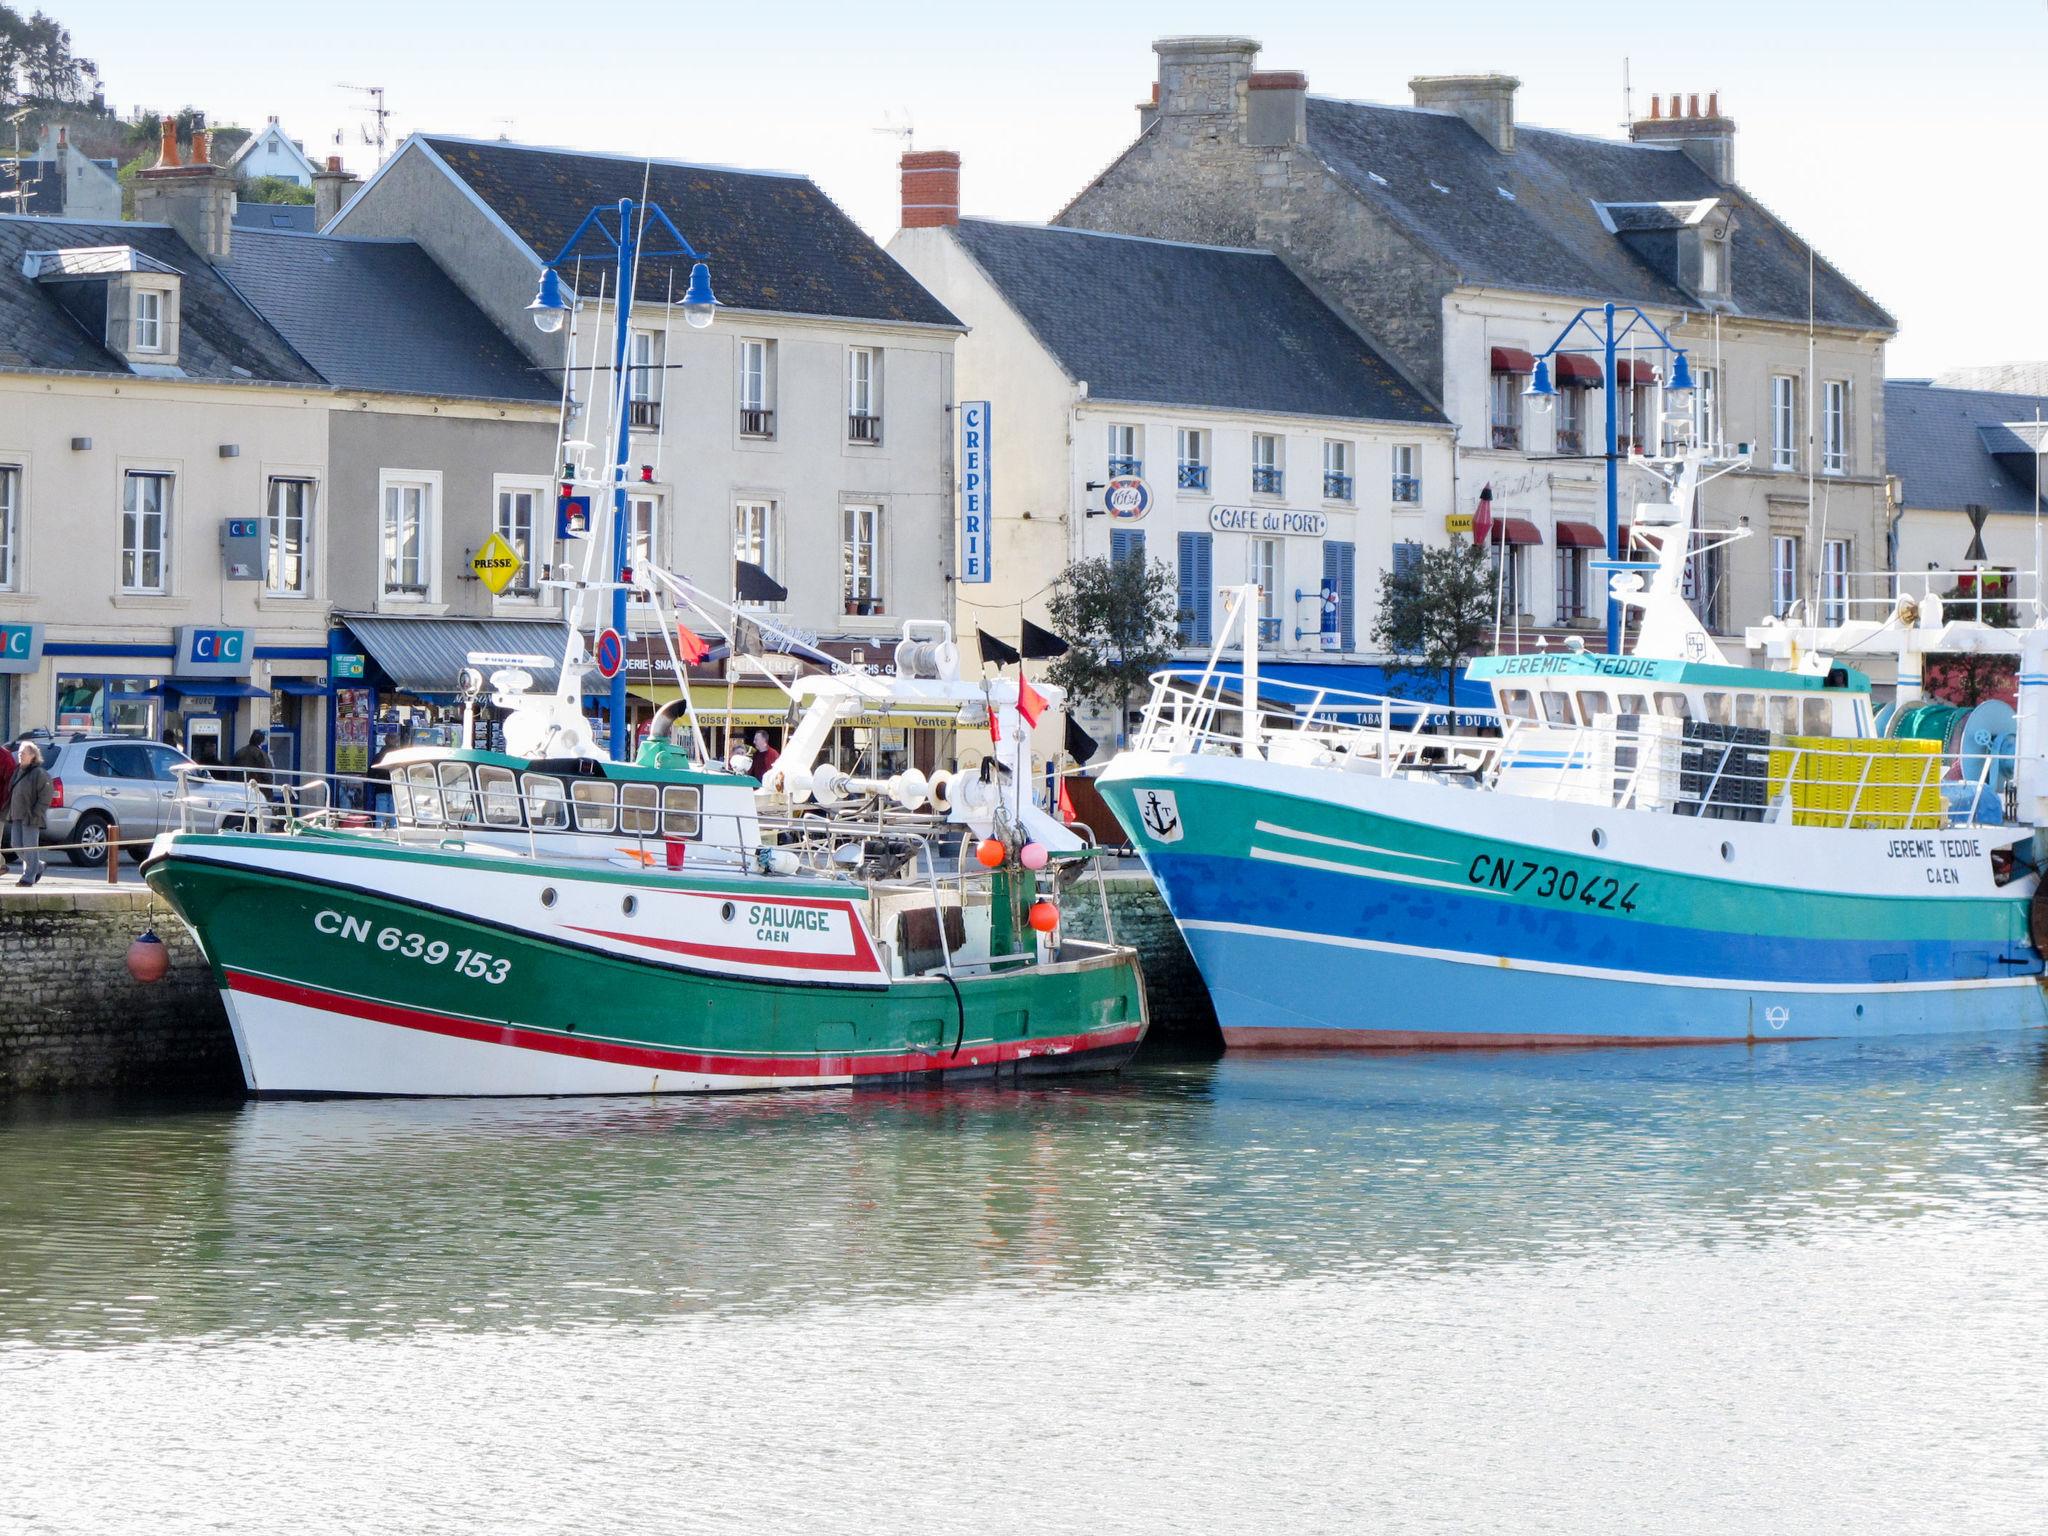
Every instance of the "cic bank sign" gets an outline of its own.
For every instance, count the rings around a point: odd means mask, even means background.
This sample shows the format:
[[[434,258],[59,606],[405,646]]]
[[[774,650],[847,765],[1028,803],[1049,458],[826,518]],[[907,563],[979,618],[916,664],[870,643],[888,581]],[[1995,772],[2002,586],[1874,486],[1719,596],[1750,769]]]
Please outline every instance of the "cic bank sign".
[[[219,629],[180,625],[176,632],[173,674],[180,677],[248,677],[253,671],[253,656],[248,631],[240,629]]]
[[[0,624],[0,675],[33,673],[38,668],[42,653],[42,624]]]

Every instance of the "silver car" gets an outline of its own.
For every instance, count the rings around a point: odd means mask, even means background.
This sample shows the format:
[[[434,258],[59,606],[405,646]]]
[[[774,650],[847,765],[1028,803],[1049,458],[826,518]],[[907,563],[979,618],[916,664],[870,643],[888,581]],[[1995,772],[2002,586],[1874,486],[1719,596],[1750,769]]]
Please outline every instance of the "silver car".
[[[207,831],[255,826],[262,820],[268,802],[238,777],[214,777],[228,770],[200,770],[184,752],[165,744],[116,735],[67,739],[45,745],[46,763],[56,783],[43,844],[61,846],[74,864],[103,868],[111,832],[131,856],[138,858],[158,832],[185,825]],[[187,805],[180,806],[180,769],[185,770]]]

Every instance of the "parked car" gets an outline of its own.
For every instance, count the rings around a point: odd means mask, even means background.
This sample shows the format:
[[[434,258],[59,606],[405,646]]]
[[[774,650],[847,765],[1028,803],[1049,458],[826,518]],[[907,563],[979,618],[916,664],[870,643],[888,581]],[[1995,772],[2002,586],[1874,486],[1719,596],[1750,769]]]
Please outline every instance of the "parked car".
[[[73,737],[45,746],[47,764],[54,780],[54,795],[43,840],[46,845],[62,845],[73,864],[103,867],[110,833],[115,828],[121,845],[136,859],[158,832],[188,824],[199,830],[234,830],[259,823],[269,802],[247,783],[201,771],[185,753],[166,744],[119,736]],[[188,807],[178,805],[181,769],[186,770]],[[181,823],[181,811],[189,812],[189,822]]]

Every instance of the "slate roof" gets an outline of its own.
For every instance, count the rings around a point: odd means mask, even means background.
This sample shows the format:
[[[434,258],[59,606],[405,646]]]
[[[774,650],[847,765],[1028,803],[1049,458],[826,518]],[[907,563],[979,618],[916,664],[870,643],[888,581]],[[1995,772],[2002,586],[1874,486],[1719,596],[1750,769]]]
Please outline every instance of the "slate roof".
[[[1919,382],[1891,381],[1885,385],[1885,431],[1888,473],[1900,479],[1900,504],[1907,509],[1958,510],[1975,503],[1995,512],[2032,514],[2034,503],[2034,464],[2027,440],[2033,437],[2036,409],[2048,420],[2048,397],[1935,387]]]
[[[239,202],[234,214],[233,222],[236,228],[279,229],[308,233],[316,231],[315,208],[310,204],[294,204]]]
[[[1637,204],[1723,198],[1736,212],[1729,262],[1735,306],[1745,315],[1804,323],[1808,313],[1808,246],[1739,187],[1720,185],[1677,148],[1598,139],[1517,124],[1514,151],[1501,154],[1454,113],[1309,97],[1307,104],[1307,144],[1348,186],[1470,283],[1696,309],[1700,304],[1605,229],[1595,203]],[[1891,332],[1896,324],[1883,308],[1823,260],[1816,263],[1815,318],[1822,325]]]
[[[1442,423],[1444,416],[1271,253],[1175,243],[1066,229],[963,218],[955,233],[960,243],[1072,379],[1087,381],[1091,399],[1377,420]]]
[[[234,232],[227,275],[241,295],[332,385],[352,389],[512,400],[555,401],[559,391],[535,373],[516,349],[420,247],[409,241],[335,237],[241,228]]]
[[[807,177],[530,147],[502,142],[426,136],[423,141],[542,260],[553,260],[590,208],[648,195],[710,264],[715,291],[722,304],[748,310],[957,326],[955,317],[875,243]],[[639,267],[642,295],[682,294],[688,283],[689,263],[648,256]],[[593,246],[601,266],[610,259]],[[595,292],[594,275],[583,286]]]
[[[227,282],[167,226],[141,223],[93,223],[0,215],[0,366],[128,376],[132,370],[65,310],[49,286],[22,276],[22,258],[28,251],[132,246],[139,255],[181,272],[179,368],[187,378],[317,384],[320,379],[274,329],[244,303]]]

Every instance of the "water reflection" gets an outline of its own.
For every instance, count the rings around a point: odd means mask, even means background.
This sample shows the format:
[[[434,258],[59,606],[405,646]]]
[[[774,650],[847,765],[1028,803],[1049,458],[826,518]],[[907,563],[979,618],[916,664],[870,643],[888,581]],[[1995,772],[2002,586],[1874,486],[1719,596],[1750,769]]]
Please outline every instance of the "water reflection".
[[[959,1298],[977,1292],[1260,1286],[1420,1267],[1432,1271],[1703,1244],[1758,1244],[1845,1225],[1906,1222],[1941,1211],[1984,1224],[2048,1215],[2048,1093],[2041,1040],[1987,1040],[1631,1052],[1261,1059],[1154,1066],[1112,1083],[1049,1090],[765,1096],[647,1102],[330,1102],[165,1106],[32,1102],[0,1107],[0,1348],[108,1346],[141,1339],[520,1330]]]

